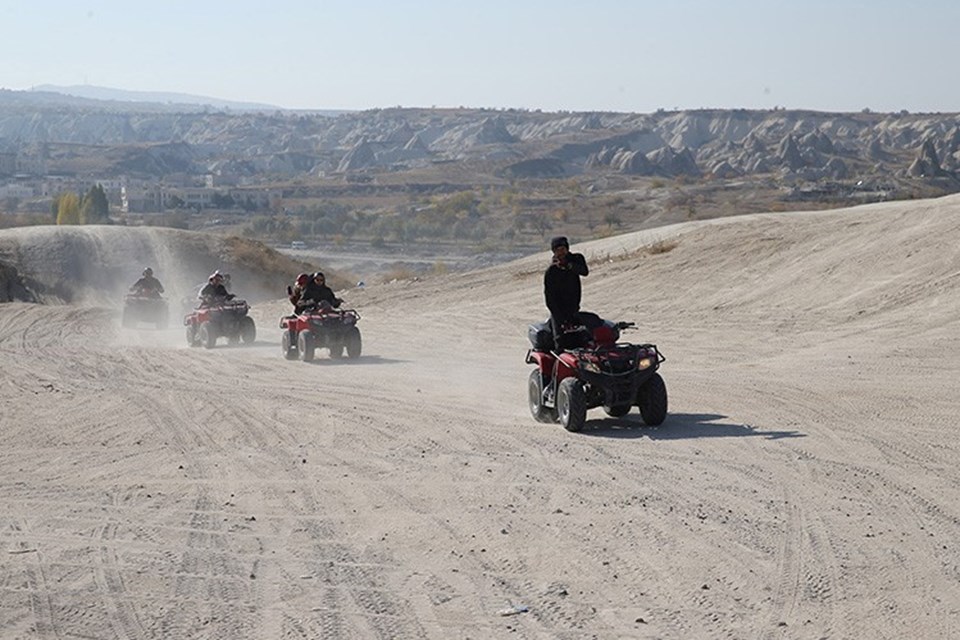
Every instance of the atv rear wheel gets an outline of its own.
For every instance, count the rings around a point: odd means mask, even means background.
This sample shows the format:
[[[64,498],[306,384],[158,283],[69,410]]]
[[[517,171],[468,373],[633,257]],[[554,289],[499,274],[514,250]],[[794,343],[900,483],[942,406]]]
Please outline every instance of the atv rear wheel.
[[[311,362],[314,358],[316,345],[313,334],[309,331],[305,330],[300,332],[298,336],[298,344],[299,358],[304,362]]]
[[[350,359],[356,359],[361,355],[362,345],[361,335],[359,329],[353,327],[348,333],[346,337],[345,343],[347,355]]]
[[[605,406],[604,409],[608,416],[619,418],[629,413],[631,406],[629,405],[610,407]]]
[[[557,392],[557,411],[560,424],[567,430],[571,432],[580,432],[584,426],[586,415],[586,396],[582,383],[576,377],[568,377],[560,382]]]
[[[662,378],[658,373],[654,373],[639,389],[637,395],[637,403],[644,423],[649,426],[656,426],[662,424],[667,415],[668,401],[666,386]]]
[[[528,383],[528,388],[529,408],[535,420],[546,423],[553,423],[557,421],[557,412],[555,408],[544,406],[544,381],[547,385],[551,384],[548,377],[545,381],[539,369],[534,369],[531,373]]]
[[[334,359],[339,359],[343,357],[344,347],[343,343],[338,342],[334,342],[329,345],[329,349],[330,357]]]
[[[240,338],[244,344],[248,345],[253,344],[256,338],[256,326],[253,318],[246,316],[241,320],[239,332]]]
[[[297,336],[293,331],[288,330],[283,333],[282,340],[282,348],[284,356],[287,360],[294,360],[298,358]]]

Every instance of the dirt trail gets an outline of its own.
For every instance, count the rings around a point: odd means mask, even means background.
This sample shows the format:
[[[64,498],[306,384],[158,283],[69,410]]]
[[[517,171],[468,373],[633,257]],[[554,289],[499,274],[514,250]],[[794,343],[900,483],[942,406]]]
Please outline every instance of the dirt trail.
[[[670,416],[660,428],[645,428],[635,412],[616,420],[594,409],[581,435],[532,421],[526,406],[526,325],[544,318],[541,290],[545,254],[483,271],[368,287],[343,293],[363,315],[364,355],[356,361],[287,362],[279,354],[281,301],[254,306],[259,335],[252,347],[190,349],[180,329],[124,331],[114,308],[0,304],[0,638],[494,638],[690,638],[953,637],[960,628],[960,470],[960,392],[960,198],[818,213],[763,215],[666,228],[577,245],[591,262],[583,306],[610,318],[637,321],[640,329],[624,337],[657,343],[669,358],[661,369],[670,393]],[[507,618],[497,613],[512,604],[530,610]]]

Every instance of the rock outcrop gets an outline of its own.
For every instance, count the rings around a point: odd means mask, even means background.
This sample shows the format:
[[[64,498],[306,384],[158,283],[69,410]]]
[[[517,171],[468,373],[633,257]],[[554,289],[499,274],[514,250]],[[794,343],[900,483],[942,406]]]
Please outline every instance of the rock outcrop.
[[[36,296],[19,273],[16,267],[0,261],[0,303],[17,301],[24,302],[37,302]]]
[[[908,169],[906,174],[912,177],[941,177],[947,175],[941,166],[939,159],[932,140],[927,139],[922,145],[915,159]]]

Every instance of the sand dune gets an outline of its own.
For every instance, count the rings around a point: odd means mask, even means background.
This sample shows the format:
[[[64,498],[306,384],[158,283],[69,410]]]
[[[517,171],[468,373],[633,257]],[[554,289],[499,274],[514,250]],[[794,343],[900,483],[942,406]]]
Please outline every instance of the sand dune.
[[[960,197],[825,212],[759,215],[678,225],[573,245],[588,255],[592,273],[584,282],[584,307],[614,319],[635,320],[639,330],[624,337],[657,343],[668,358],[661,369],[670,393],[670,416],[660,428],[645,428],[636,413],[615,420],[594,409],[581,435],[532,421],[526,406],[526,325],[545,318],[541,289],[546,253],[486,270],[346,291],[347,303],[363,314],[364,355],[357,361],[288,362],[281,358],[276,320],[288,307],[279,299],[254,305],[260,336],[249,348],[188,349],[181,331],[122,330],[115,306],[0,304],[0,638],[823,638],[950,638],[960,629],[960,473],[957,468],[960,403]],[[21,266],[48,262],[47,238],[19,236]],[[191,250],[166,238],[159,245],[176,257]],[[512,604],[529,608],[513,617],[499,614]]]
[[[71,302],[89,304],[116,304],[146,266],[150,266],[165,286],[169,298],[176,299],[183,295],[194,295],[198,284],[202,284],[214,269],[233,275],[235,285],[242,288],[243,296],[256,300],[277,298],[297,272],[314,266],[283,255],[255,241],[166,228],[107,226],[90,225],[81,227],[39,226],[0,231],[0,265],[13,266],[39,300],[50,303]]]

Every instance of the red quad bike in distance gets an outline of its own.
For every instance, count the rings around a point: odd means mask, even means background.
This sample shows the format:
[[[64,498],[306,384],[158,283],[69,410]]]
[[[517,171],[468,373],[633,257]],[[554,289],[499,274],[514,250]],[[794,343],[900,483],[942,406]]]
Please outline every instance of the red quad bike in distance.
[[[220,337],[226,337],[229,344],[236,345],[242,340],[244,344],[252,344],[256,338],[256,328],[254,320],[248,314],[249,306],[245,300],[235,300],[232,296],[210,305],[203,305],[184,317],[187,343],[190,347],[202,346],[208,349],[213,348]]]
[[[336,359],[342,358],[345,349],[349,359],[360,358],[362,347],[361,334],[356,324],[360,317],[359,313],[352,309],[334,309],[327,301],[306,308],[297,314],[281,317],[279,325],[283,331],[282,340],[282,350],[285,358],[289,360],[299,359],[307,363],[314,359],[316,348],[329,348],[330,357]]]
[[[526,363],[538,365],[531,373],[528,384],[529,404],[533,417],[540,422],[559,422],[567,431],[578,432],[584,428],[587,409],[602,406],[608,415],[618,418],[625,415],[636,405],[645,424],[651,426],[659,425],[666,419],[668,402],[665,383],[657,371],[665,358],[654,345],[619,342],[620,331],[635,327],[635,323],[607,321],[592,313],[580,312],[583,326],[567,327],[560,339],[561,352],[554,351],[554,340],[548,322],[529,325],[528,336],[533,347],[527,352]]]

